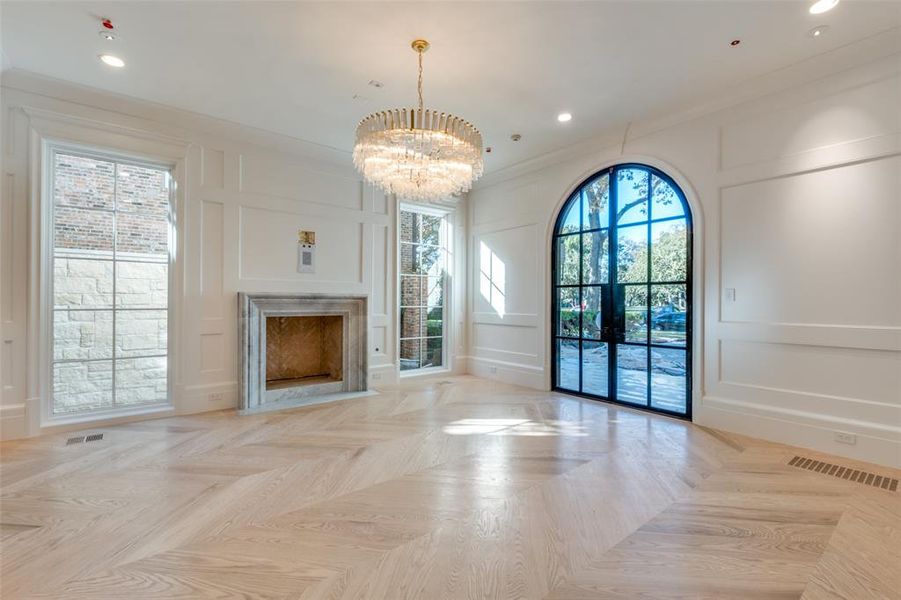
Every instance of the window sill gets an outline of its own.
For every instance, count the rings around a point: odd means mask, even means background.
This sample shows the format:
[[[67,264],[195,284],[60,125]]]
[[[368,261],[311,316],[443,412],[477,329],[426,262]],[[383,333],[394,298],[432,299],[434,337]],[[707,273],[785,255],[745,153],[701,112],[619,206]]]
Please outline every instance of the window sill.
[[[100,426],[114,422],[124,418],[157,414],[170,412],[174,413],[174,405],[168,404],[157,404],[110,411],[96,412],[80,415],[69,415],[49,418],[41,421],[41,429],[50,429],[60,426],[83,424],[88,424],[94,426]]]
[[[451,369],[442,365],[441,367],[431,367],[427,368],[413,369],[406,371],[399,371],[399,378],[409,378],[442,374],[447,374],[451,373]]]

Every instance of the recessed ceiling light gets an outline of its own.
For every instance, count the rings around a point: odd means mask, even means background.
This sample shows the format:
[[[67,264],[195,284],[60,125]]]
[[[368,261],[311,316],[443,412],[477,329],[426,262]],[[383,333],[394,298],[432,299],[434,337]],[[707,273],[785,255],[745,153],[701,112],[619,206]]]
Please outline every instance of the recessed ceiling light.
[[[830,10],[836,6],[839,2],[839,0],[819,0],[810,6],[809,10],[810,14],[821,14],[826,12]]]
[[[125,62],[120,58],[116,56],[108,54],[104,54],[99,56],[100,60],[106,64],[113,67],[120,68],[125,66]]]
[[[811,37],[816,38],[820,37],[825,34],[829,27],[826,25],[821,25],[816,27],[815,27],[808,32]]]
[[[572,114],[568,113],[569,112],[566,112],[558,114],[557,118],[558,122],[564,123],[572,120]]]
[[[117,37],[114,32],[106,29],[98,31],[98,35],[104,39],[110,41],[114,41]]]

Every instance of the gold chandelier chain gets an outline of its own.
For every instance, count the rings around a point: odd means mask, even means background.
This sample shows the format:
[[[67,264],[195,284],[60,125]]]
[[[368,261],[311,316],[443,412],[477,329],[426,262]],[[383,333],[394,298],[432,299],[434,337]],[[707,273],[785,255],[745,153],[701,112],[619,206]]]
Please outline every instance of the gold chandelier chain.
[[[419,50],[418,55],[418,90],[419,108],[421,114],[424,106],[423,99],[422,85],[423,81],[423,52]]]

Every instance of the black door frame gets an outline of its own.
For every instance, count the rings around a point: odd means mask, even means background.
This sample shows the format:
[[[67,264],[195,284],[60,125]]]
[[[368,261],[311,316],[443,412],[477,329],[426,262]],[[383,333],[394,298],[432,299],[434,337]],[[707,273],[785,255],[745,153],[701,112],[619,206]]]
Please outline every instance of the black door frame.
[[[694,228],[691,208],[681,188],[670,176],[653,166],[641,163],[630,162],[613,165],[600,170],[583,180],[563,204],[558,212],[552,234],[551,253],[551,374],[552,390],[568,394],[688,420],[692,419],[693,327],[693,232]],[[615,221],[617,198],[616,174],[621,170],[630,168],[648,171],[648,185],[650,190],[652,174],[668,183],[677,195],[684,209],[686,224],[686,383],[685,414],[651,406],[652,364],[652,348],[674,349],[673,346],[651,343],[651,304],[649,296],[647,304],[647,339],[645,343],[625,342],[625,313],[622,298],[625,285],[616,283],[616,263],[617,231],[620,227]],[[558,290],[562,288],[574,288],[579,290],[581,304],[583,253],[583,234],[608,228],[608,282],[596,285],[601,291],[602,314],[605,321],[613,323],[613,327],[602,327],[598,341],[608,345],[608,397],[582,392],[582,372],[583,310],[579,314],[579,337],[559,336]],[[645,405],[617,400],[616,352],[619,345],[636,345],[647,349],[647,389]],[[584,187],[605,174],[609,176],[608,217],[607,227],[582,230],[581,194]],[[558,239],[566,235],[579,235],[579,282],[574,285],[557,285]],[[557,341],[561,339],[577,341],[579,349],[578,369],[579,379],[579,391],[558,387]],[[674,216],[668,219],[652,220],[652,197],[648,193],[648,225],[647,281],[644,285],[649,289],[651,285],[665,285],[672,282],[651,282],[651,223],[664,222],[683,218]],[[573,202],[579,202],[580,229],[573,234],[559,234],[561,222]]]

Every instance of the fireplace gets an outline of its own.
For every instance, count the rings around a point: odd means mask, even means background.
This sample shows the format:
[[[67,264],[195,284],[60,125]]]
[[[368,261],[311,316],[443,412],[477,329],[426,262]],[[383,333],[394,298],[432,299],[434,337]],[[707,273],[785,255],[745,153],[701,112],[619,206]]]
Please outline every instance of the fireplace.
[[[241,346],[240,355],[241,395],[240,408],[245,411],[276,407],[282,404],[293,406],[311,401],[320,401],[328,395],[366,390],[367,300],[365,296],[332,296],[313,294],[297,295],[240,293],[239,297]]]
[[[329,382],[341,382],[343,378],[343,317],[339,315],[319,315],[315,316],[274,316],[266,318],[266,390]]]

